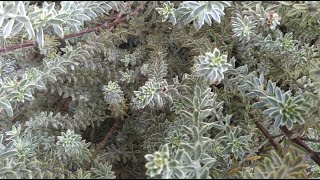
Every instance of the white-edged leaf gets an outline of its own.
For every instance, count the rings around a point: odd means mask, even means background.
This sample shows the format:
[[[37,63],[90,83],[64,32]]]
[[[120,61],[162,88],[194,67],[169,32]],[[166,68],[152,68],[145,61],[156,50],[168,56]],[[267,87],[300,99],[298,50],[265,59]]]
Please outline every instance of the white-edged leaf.
[[[53,18],[51,19],[46,23],[56,25],[60,25],[65,23],[63,20],[55,18]]]
[[[4,16],[1,16],[0,19],[0,28],[2,25],[4,20]]]
[[[58,25],[53,25],[54,32],[61,38],[65,37],[64,36],[64,33],[62,27]]]
[[[16,19],[12,19],[8,21],[3,30],[3,37],[6,38],[9,36],[12,30],[15,20]]]
[[[20,22],[20,23],[17,24],[13,27],[12,32],[12,36],[14,36],[18,33],[19,33],[22,28],[24,25],[24,24]]]
[[[29,20],[30,19],[26,16],[18,15],[15,17],[16,20],[23,23],[27,23]]]
[[[10,100],[5,99],[3,100],[1,100],[0,103],[0,107],[1,107],[7,111],[5,112],[9,115],[8,116],[12,117],[13,115],[13,110],[11,105],[9,101]]]
[[[39,46],[42,47],[43,47],[44,43],[44,38],[43,31],[42,27],[39,27],[38,31],[37,29],[37,41]]]
[[[25,16],[26,14],[24,5],[22,1],[19,1],[18,6],[18,10],[21,15]]]
[[[29,20],[26,24],[25,22],[25,27],[28,33],[28,40],[31,40],[35,35],[35,34],[34,30],[30,21]]]
[[[7,5],[4,7],[4,14],[6,14],[10,12],[14,7],[14,3],[11,3]]]

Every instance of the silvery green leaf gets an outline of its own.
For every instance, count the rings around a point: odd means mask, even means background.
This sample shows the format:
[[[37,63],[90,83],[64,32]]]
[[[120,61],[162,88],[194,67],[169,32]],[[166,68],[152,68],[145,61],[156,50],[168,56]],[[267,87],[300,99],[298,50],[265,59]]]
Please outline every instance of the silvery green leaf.
[[[170,169],[171,168],[175,168],[178,164],[178,162],[176,161],[171,161],[169,164]]]
[[[38,27],[40,28],[37,30],[37,41],[40,47],[43,47],[44,43],[44,38],[43,31],[42,27]]]
[[[192,120],[193,124],[197,126],[199,125],[199,111],[194,110],[196,111],[193,112]]]
[[[205,109],[207,110],[202,110],[200,111],[199,120],[203,120],[203,119],[207,118],[212,111],[212,109]]]
[[[66,13],[60,13],[62,14],[58,14],[58,15],[54,17],[57,19],[64,19],[70,16],[70,14]]]
[[[54,32],[61,38],[62,38],[64,37],[64,33],[62,28],[60,27],[62,26],[57,25],[53,25]]]
[[[185,151],[183,151],[183,155],[182,158],[187,164],[191,164],[193,162],[189,154]],[[193,147],[187,144],[183,144],[185,145],[184,147],[187,151],[190,150],[188,151],[193,152],[194,151]],[[183,146],[182,143],[181,145]]]
[[[64,21],[60,19],[54,18],[50,19],[47,23],[49,24],[58,25],[64,24]]]
[[[200,157],[202,153],[202,148],[201,144],[197,144],[195,150],[195,160],[198,160]]]
[[[9,100],[5,99],[4,100],[0,100],[0,107],[4,108],[2,109],[7,109],[12,108],[10,103]]]
[[[0,16],[0,26],[1,28],[5,17],[5,16]]]
[[[4,159],[9,158],[17,153],[15,152],[17,151],[12,150],[10,151],[8,151],[0,154],[0,159]]]
[[[207,179],[209,175],[209,169],[207,167],[203,167],[200,174],[200,179]]]
[[[24,99],[29,101],[33,100],[33,96],[30,90],[26,90],[24,94]]]
[[[276,99],[279,101],[282,101],[282,94],[280,88],[277,87],[275,90]]]
[[[216,161],[214,158],[206,158],[208,159],[203,159],[203,160],[205,164],[203,167],[205,168],[205,167],[210,169]]]
[[[213,10],[211,14],[210,12],[211,17],[217,22],[220,23],[221,21],[219,14],[216,10]]]
[[[191,135],[192,133],[191,127],[190,129],[188,126],[183,125],[182,127],[182,131],[184,131],[184,133],[189,134]]]
[[[206,125],[202,127],[199,132],[199,135],[203,135],[204,134],[210,129],[214,126],[214,123],[206,123],[208,124],[204,124]]]
[[[35,34],[34,30],[30,21],[29,20],[26,24],[25,22],[25,26],[28,33],[28,40],[31,40],[35,35]]]
[[[77,19],[79,19],[81,21],[89,21],[92,19],[90,17],[84,14],[79,14],[78,16],[77,14]]]
[[[181,102],[189,108],[192,108],[193,106],[192,101],[188,98],[184,96],[180,96]]]
[[[37,88],[40,90],[46,89],[46,87],[44,83],[43,84],[43,80],[42,82],[41,80],[37,82]]]
[[[60,9],[63,11],[68,11],[70,9],[72,2],[68,1],[62,1],[61,4],[62,8]]]
[[[197,85],[196,84],[195,91],[194,92],[196,97],[201,98],[201,88]]]
[[[13,27],[12,32],[12,36],[14,36],[18,33],[19,33],[22,28],[24,25],[24,24],[20,22],[21,23],[18,23]]]
[[[20,22],[25,23],[29,21],[29,18],[27,16],[17,15],[15,18],[16,20]]]
[[[269,96],[266,98],[269,103],[273,106],[277,106],[278,104],[277,98],[276,100],[274,97]]]
[[[252,106],[256,108],[261,108],[265,106],[265,103],[263,101],[259,101],[259,102],[254,103]]]
[[[16,19],[12,19],[8,21],[3,30],[3,37],[6,38],[9,36],[12,30],[15,20]]]
[[[54,2],[50,4],[46,7],[47,11],[51,12],[54,8],[55,6],[55,2]]]
[[[192,114],[184,110],[181,110],[180,112],[181,116],[187,119],[191,120],[192,118]]]
[[[194,146],[193,148],[190,144],[186,143],[181,143],[181,147],[185,149],[186,151],[190,152],[194,152]]]
[[[192,137],[195,141],[199,141],[199,131],[197,127],[193,126],[192,129]]]
[[[10,13],[11,11],[11,9],[12,11],[14,7],[14,3],[11,3],[9,4],[4,7],[4,14]]]
[[[73,19],[68,19],[67,22],[75,26],[81,25],[82,23],[80,21]]]
[[[18,10],[21,15],[25,16],[26,14],[24,4],[22,1],[19,1],[18,6]]]
[[[300,10],[304,10],[308,9],[307,5],[305,4],[295,4],[294,3],[293,8]]]
[[[9,101],[10,100],[5,99],[4,100],[0,100],[0,107],[1,107],[6,110],[6,111],[8,115],[8,116],[12,117],[13,115],[13,110],[11,105]]]
[[[199,110],[200,110],[200,101],[198,97],[194,97],[193,100],[193,105],[194,109]]]
[[[46,77],[48,80],[54,83],[57,81],[56,76],[53,74],[48,74]],[[85,80],[84,79],[84,81],[85,81]]]
[[[176,154],[175,159],[179,161],[180,161],[183,155],[184,151],[183,149],[179,149]],[[0,142],[1,142],[1,141],[0,140]]]
[[[43,12],[39,10],[37,11],[32,12],[27,16],[31,19],[32,19],[38,16]]]

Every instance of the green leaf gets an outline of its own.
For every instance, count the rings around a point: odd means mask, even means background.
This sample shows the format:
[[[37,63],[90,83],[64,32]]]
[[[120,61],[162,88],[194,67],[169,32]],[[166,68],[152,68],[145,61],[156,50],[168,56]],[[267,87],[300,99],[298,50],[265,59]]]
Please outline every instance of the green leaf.
[[[64,33],[62,27],[58,25],[54,25],[52,26],[55,33],[61,38],[65,37],[64,36]]]
[[[184,96],[180,96],[181,102],[184,104],[182,105],[186,105],[188,108],[192,108],[193,106],[192,101],[188,98]]]
[[[292,4],[292,2],[288,1],[277,1],[281,4],[287,6],[291,6]]]
[[[183,148],[188,152],[194,152],[194,146],[193,148],[190,144],[186,143],[181,143],[181,147]]]
[[[78,26],[83,24],[79,21],[74,19],[68,19],[67,22],[74,26]]]
[[[193,124],[198,127],[199,125],[199,112],[195,110],[193,113],[192,118]]]
[[[17,23],[13,28],[11,34],[13,35],[11,36],[15,36],[18,32],[19,33],[22,28],[24,25],[23,23]]]
[[[37,30],[37,41],[40,47],[43,47],[44,43],[44,38],[43,31],[42,27],[38,27],[40,28]]]
[[[301,13],[301,11],[297,9],[293,9],[289,11],[286,15],[286,16],[291,17],[297,14],[297,13]]]
[[[11,109],[12,108],[10,103],[9,100],[5,99],[4,100],[0,100],[0,107],[2,107],[4,109]]]
[[[8,151],[0,154],[0,159],[5,159],[9,158],[17,153],[15,152],[17,151],[10,150],[12,151]]]
[[[188,120],[192,120],[193,119],[193,115],[190,113],[184,110],[182,110],[178,113],[180,113],[182,117],[187,119]]]
[[[194,97],[193,100],[193,106],[198,112],[200,109],[200,101],[198,97]]]
[[[193,126],[192,129],[192,136],[194,140],[195,141],[199,141],[199,132],[197,128],[198,127]]]
[[[35,35],[35,34],[34,30],[30,21],[29,20],[26,24],[25,22],[25,26],[28,33],[28,40],[31,40]]]
[[[3,13],[5,14],[9,13],[13,10],[14,6],[14,3],[9,3],[11,4],[6,5],[3,10],[4,10]]]
[[[200,179],[207,179],[209,175],[209,171],[208,168],[204,167],[206,168],[202,168],[200,175]]]
[[[201,98],[201,89],[197,84],[195,88],[194,94],[196,97]]]
[[[20,22],[25,23],[29,22],[29,18],[26,16],[17,15],[15,18],[16,20]]]
[[[26,15],[24,3],[21,1],[19,1],[18,6],[18,10],[21,15],[25,16]]]
[[[296,9],[300,10],[304,10],[308,9],[307,5],[305,4],[295,4],[292,6]]]
[[[201,144],[197,144],[195,150],[195,160],[201,159],[200,158],[200,157],[202,153],[202,148]]]
[[[192,132],[191,128],[190,128],[187,126],[183,125],[182,127],[182,131],[187,134],[190,134],[191,136]]]
[[[213,166],[216,161],[214,158],[209,158],[211,159],[208,159],[203,167],[204,168],[208,168],[209,169]]]
[[[51,19],[46,23],[54,25],[60,25],[65,23],[66,22],[60,19],[57,19],[53,18]]]
[[[15,20],[16,19],[12,19],[8,21],[3,30],[3,37],[6,38],[9,36],[12,30]]]

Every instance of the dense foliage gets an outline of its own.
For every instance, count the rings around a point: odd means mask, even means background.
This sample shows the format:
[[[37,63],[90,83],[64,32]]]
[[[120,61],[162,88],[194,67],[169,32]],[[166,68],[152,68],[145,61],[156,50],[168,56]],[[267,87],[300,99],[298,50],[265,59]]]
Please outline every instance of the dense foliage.
[[[315,1],[122,1],[1,1],[0,7],[0,178],[77,178],[81,179],[96,178],[179,178],[183,179],[202,178],[320,178],[320,20],[320,3]]]

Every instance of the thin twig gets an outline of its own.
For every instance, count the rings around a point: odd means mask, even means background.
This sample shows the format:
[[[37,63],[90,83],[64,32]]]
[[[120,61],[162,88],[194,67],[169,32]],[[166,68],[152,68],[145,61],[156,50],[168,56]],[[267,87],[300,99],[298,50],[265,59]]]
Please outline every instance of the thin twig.
[[[92,155],[91,159],[94,160],[99,152],[104,148],[108,141],[116,130],[120,128],[121,128],[122,123],[122,119],[120,117],[114,124],[105,136],[103,140],[97,145],[97,147]],[[88,169],[90,166],[92,162],[91,160],[90,162],[88,162],[84,165],[84,169]]]
[[[265,138],[269,140],[270,144],[277,150],[281,149],[280,148],[280,145],[274,140],[270,134],[267,129],[265,129],[261,123],[257,122],[255,122],[256,127],[262,132]]]

